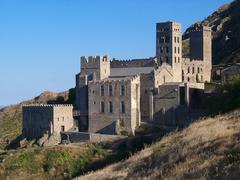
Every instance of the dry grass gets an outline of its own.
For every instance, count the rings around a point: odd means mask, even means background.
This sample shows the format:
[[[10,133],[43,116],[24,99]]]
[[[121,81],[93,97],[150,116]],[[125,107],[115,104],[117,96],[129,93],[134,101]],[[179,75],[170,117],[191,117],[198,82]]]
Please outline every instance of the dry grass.
[[[194,123],[187,128],[180,132],[175,132],[166,136],[160,141],[150,147],[146,148],[137,154],[124,161],[114,164],[96,172],[93,172],[85,176],[79,177],[79,179],[92,179],[90,180],[99,179],[217,179],[239,179],[240,175],[240,169],[239,165],[240,159],[240,110],[220,116],[217,116],[213,118],[204,119]]]

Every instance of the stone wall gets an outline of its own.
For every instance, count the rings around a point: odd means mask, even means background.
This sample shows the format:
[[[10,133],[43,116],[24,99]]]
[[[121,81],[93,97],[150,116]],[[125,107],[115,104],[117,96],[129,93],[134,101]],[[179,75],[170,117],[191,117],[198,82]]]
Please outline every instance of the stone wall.
[[[88,100],[89,108],[89,132],[95,132],[99,133],[112,134],[116,133],[117,121],[119,121],[121,126],[125,127],[129,132],[134,133],[136,127],[140,122],[140,78],[138,75],[137,77],[125,78],[117,80],[113,80],[107,79],[106,81],[102,81],[90,82],[88,91],[89,95],[89,102]],[[121,102],[124,102],[125,106],[125,113],[122,113]],[[121,95],[121,86],[125,86],[125,95]],[[101,96],[100,89],[101,91],[101,84],[104,88],[104,95]],[[112,87],[112,96],[109,95],[109,88],[110,84]],[[101,102],[105,103],[104,104],[104,112],[101,112]],[[110,112],[110,102],[112,102],[112,112]]]
[[[200,60],[191,60],[186,58],[186,59],[183,60],[183,82],[190,83],[199,83],[207,81],[207,79],[204,79],[204,61]]]
[[[139,59],[123,60],[119,60],[113,59],[110,63],[110,67],[113,68],[120,68],[137,67],[154,67],[156,64],[156,60],[153,58],[148,58],[144,59]]]
[[[141,74],[140,77],[141,84],[140,93],[140,103],[141,117],[141,121],[149,121],[150,116],[149,113],[150,109],[149,111],[150,104],[149,99],[149,90],[153,88],[151,87],[154,87],[154,74],[152,73],[148,74]]]
[[[71,105],[29,105],[27,106],[23,106],[23,124],[22,133],[24,137],[28,139],[32,139],[41,137],[45,134],[48,134],[48,136],[52,135],[54,133],[58,134],[63,130],[67,131],[68,130],[72,128],[74,124],[74,122],[72,114],[73,106]]]
[[[152,87],[157,88],[161,85],[168,82],[174,82],[173,71],[172,67],[169,65],[165,63],[163,63],[162,66],[158,67],[159,68],[154,71],[154,86]]]
[[[61,141],[62,143],[66,142],[71,143],[79,143],[88,141],[93,142],[98,142],[111,141],[118,140],[126,138],[126,136],[112,135],[100,134],[96,133],[92,133],[76,132],[63,132],[65,133],[61,133]]]

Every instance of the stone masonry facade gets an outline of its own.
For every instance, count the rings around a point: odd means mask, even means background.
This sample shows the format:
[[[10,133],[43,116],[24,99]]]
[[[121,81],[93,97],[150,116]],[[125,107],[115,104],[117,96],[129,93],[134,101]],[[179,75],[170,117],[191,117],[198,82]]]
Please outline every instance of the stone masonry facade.
[[[71,105],[41,105],[35,104],[37,105],[31,105],[23,106],[23,127],[22,132],[23,136],[27,138],[28,139],[32,139],[39,138],[46,134],[50,136],[54,133],[60,136],[60,132],[69,130],[74,127],[73,112],[73,106]]]
[[[192,115],[195,111],[201,109],[201,98],[205,87],[204,83],[211,81],[212,57],[212,44],[211,29],[208,27],[202,27],[195,31],[190,32],[190,58],[182,58],[182,41],[181,24],[174,22],[156,23],[156,53],[153,57],[140,59],[126,60],[122,60],[112,59],[108,56],[91,56],[87,57],[83,56],[80,59],[80,71],[76,76],[76,92],[75,107],[62,105],[54,106],[45,105],[23,107],[23,133],[28,137],[36,137],[44,133],[59,133],[62,131],[70,131],[76,123],[79,131],[83,132],[107,134],[121,134],[124,130],[131,134],[135,134],[136,128],[141,125],[141,122],[149,122],[160,126],[173,128],[186,125],[194,119]],[[64,117],[64,121],[60,120]]]
[[[107,56],[99,56],[81,57],[81,72],[76,75],[76,92],[77,96],[76,100],[78,115],[77,119],[80,125],[86,125],[86,131],[97,133],[114,134],[119,133],[119,129],[124,129],[133,134],[142,121],[151,122],[165,126],[173,126],[171,127],[184,126],[192,118],[183,118],[189,115],[190,109],[201,108],[197,105],[201,98],[204,88],[204,82],[209,82],[211,79],[212,57],[211,30],[209,27],[202,27],[196,31],[190,32],[190,58],[182,58],[182,41],[181,24],[174,22],[165,22],[156,24],[156,56],[151,58],[120,61],[122,60],[111,59]],[[124,88],[124,95],[120,94]]]

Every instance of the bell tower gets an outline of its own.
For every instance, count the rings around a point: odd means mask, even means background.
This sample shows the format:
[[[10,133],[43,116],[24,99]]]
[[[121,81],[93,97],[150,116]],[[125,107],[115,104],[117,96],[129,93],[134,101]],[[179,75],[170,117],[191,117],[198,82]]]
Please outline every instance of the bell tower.
[[[164,22],[162,23],[157,23],[156,28],[156,56],[158,60],[158,65],[161,65],[162,63],[166,63],[172,66],[173,70],[174,81],[177,82],[181,82],[182,80],[182,40],[181,25],[180,23],[172,22]]]

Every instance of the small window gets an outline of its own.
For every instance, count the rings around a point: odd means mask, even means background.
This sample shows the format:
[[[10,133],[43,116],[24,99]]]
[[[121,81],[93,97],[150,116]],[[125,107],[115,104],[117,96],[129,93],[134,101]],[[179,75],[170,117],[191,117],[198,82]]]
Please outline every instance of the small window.
[[[65,126],[61,126],[61,132],[64,132],[65,130]]]
[[[166,53],[169,53],[169,47],[167,45],[166,49]]]
[[[109,103],[109,113],[113,113],[113,104],[111,100]]]
[[[177,42],[180,43],[180,39],[181,38],[177,37]]]
[[[163,53],[163,47],[160,47],[160,53]]]
[[[198,73],[200,73],[200,68],[198,66]]]
[[[166,58],[166,63],[169,63],[169,59],[167,55]]]
[[[64,117],[62,117],[62,121],[64,121]]]
[[[168,36],[166,36],[166,41],[164,42],[169,43],[170,41],[170,37]]]
[[[180,54],[180,47],[178,47],[178,54]]]
[[[165,36],[161,36],[163,37],[160,37],[160,43],[164,43],[165,41]]]
[[[177,57],[173,58],[175,59],[175,64],[177,61]]]
[[[180,63],[180,57],[178,57],[178,63]]]
[[[125,105],[124,101],[121,101],[121,113],[125,113]]]
[[[100,89],[101,93],[101,96],[104,96],[104,85],[101,85],[101,91]]]
[[[188,76],[187,81],[190,82],[190,78]]]
[[[195,68],[193,66],[192,68],[192,74],[196,73],[195,72]]]
[[[112,93],[113,90],[112,85],[109,85],[109,96],[113,96],[113,91]]]
[[[101,113],[104,113],[105,111],[105,105],[104,101],[101,101]]]
[[[125,86],[123,85],[121,85],[121,96],[125,96]]]
[[[176,55],[177,51],[177,48],[175,46],[174,48],[174,52]]]
[[[177,40],[176,39],[178,38],[174,37],[174,41],[176,44]]]
[[[188,71],[186,72],[190,73],[190,67],[188,67]]]

